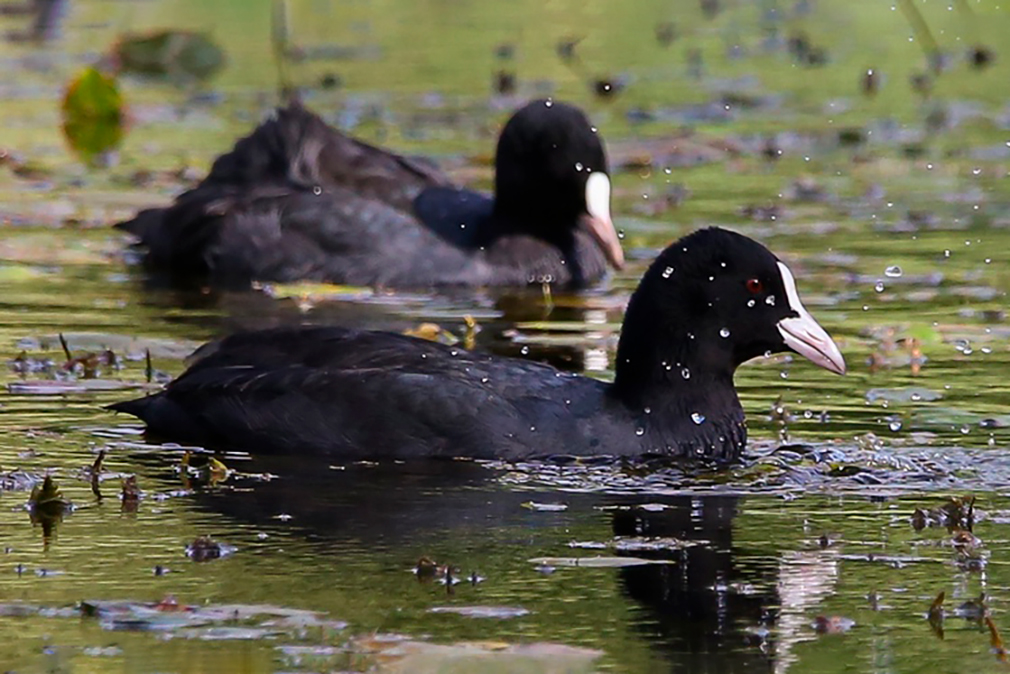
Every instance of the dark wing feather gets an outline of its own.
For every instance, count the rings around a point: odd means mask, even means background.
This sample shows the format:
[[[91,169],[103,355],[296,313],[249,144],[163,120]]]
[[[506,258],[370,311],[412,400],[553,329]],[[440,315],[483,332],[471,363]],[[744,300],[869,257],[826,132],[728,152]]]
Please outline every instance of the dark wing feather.
[[[227,284],[247,282],[254,277],[264,280],[324,279],[321,262],[295,262],[302,257],[322,257],[327,245],[340,250],[342,246],[315,236],[308,228],[295,229],[290,241],[283,242],[281,251],[265,251],[264,246],[274,246],[284,227],[283,212],[296,212],[297,204],[283,205],[288,196],[313,195],[321,190],[331,194],[332,216],[326,224],[336,241],[348,241],[369,233],[353,228],[346,233],[338,232],[351,218],[370,206],[375,211],[371,223],[387,218],[416,228],[417,222],[408,214],[413,200],[424,188],[448,184],[448,178],[431,164],[397,155],[355,140],[334,129],[297,103],[282,109],[216,160],[208,176],[198,185],[178,196],[170,207],[146,209],[115,227],[135,234],[148,250],[147,263],[152,267],[172,270],[182,274],[211,274],[215,281]],[[363,280],[341,279],[338,259],[331,265],[339,268],[336,276],[326,277],[336,282],[368,283]],[[301,215],[320,215],[319,208]],[[232,238],[221,244],[222,235]],[[402,210],[398,218],[388,215]]]
[[[491,217],[494,205],[493,199],[486,195],[471,190],[448,187],[432,187],[421,192],[413,202],[413,212],[426,227],[443,239],[458,247],[471,249],[476,249],[488,243],[489,235],[484,225]]]
[[[304,279],[365,286],[412,287],[447,285],[482,285],[493,283],[521,284],[525,281],[522,268],[493,269],[483,251],[457,247],[423,225],[413,216],[378,202],[366,199],[343,188],[331,188],[320,193],[298,192],[279,199],[266,199],[237,208],[219,221],[217,237],[204,254],[212,276],[217,282],[227,283],[228,279],[291,280]]]
[[[285,183],[302,188],[342,186],[366,198],[378,200],[400,210],[408,210],[414,197],[427,187],[449,184],[449,178],[431,162],[406,157],[368,144],[341,133],[297,102],[277,110],[275,115],[256,128],[252,134],[238,141],[233,149],[216,160],[205,182],[232,185],[253,185],[265,182]]]
[[[565,400],[597,387],[596,382],[558,373],[548,366],[519,360],[498,358],[389,333],[360,332],[333,328],[287,329],[236,335],[204,349],[190,369],[159,395],[117,409],[139,415],[153,429],[179,438],[183,428],[188,441],[260,451],[319,453],[343,456],[456,456],[516,458],[534,453],[566,452],[557,439],[579,433]]]

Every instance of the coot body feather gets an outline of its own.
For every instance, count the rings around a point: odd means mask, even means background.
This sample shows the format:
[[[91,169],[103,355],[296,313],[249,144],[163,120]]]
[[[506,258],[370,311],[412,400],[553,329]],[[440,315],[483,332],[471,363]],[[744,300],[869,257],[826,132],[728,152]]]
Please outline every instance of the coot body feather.
[[[581,110],[559,102],[535,101],[518,110],[503,128],[496,152],[495,197],[452,186],[447,176],[427,161],[404,157],[346,136],[296,102],[284,108],[216,160],[208,176],[166,208],[147,209],[117,227],[135,234],[146,251],[146,266],[170,280],[244,287],[252,281],[313,281],[389,287],[512,286],[549,281],[579,286],[602,278],[609,263],[620,267],[624,258],[609,214],[609,181],[603,145]]]
[[[111,406],[145,420],[151,433],[164,438],[219,448],[239,448],[252,452],[296,452],[351,458],[456,456],[513,459],[549,455],[690,456],[725,462],[737,458],[746,441],[744,415],[732,382],[736,366],[761,354],[793,350],[825,368],[843,374],[845,363],[833,341],[801,305],[791,271],[763,246],[741,235],[715,228],[697,231],[667,248],[649,268],[629,303],[619,344],[613,384],[563,372],[542,363],[478,353],[396,334],[329,327],[292,327],[240,333],[201,347],[192,366],[161,393]]]

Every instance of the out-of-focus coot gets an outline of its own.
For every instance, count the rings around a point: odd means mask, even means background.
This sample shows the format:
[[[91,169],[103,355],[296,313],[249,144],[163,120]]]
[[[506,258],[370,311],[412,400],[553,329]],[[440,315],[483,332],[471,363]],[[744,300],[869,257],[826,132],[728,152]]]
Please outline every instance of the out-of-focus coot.
[[[244,287],[252,281],[308,280],[383,287],[510,286],[549,282],[578,286],[601,279],[609,263],[618,269],[624,263],[622,249],[610,215],[610,184],[604,147],[582,110],[560,102],[537,100],[518,110],[503,128],[496,148],[494,197],[451,185],[447,177],[429,162],[400,156],[343,135],[296,102],[282,109],[214,162],[210,174],[196,187],[180,195],[170,207],[142,210],[136,217],[116,226],[135,234],[146,249],[146,266],[173,281]]]
[[[792,350],[834,373],[844,374],[845,362],[836,345],[801,304],[791,270],[762,245],[744,236],[714,227],[692,233],[667,248],[648,269],[628,305],[617,354],[615,381],[607,383],[525,360],[477,353],[397,334],[326,327],[295,327],[240,333],[200,348],[196,362],[161,393],[110,406],[146,421],[149,432],[161,438],[217,448],[239,448],[252,452],[314,453],[338,458],[417,457],[470,457],[514,459],[555,454],[633,456],[659,454],[726,461],[736,459],[746,443],[744,414],[732,381],[739,364],[763,354]]]

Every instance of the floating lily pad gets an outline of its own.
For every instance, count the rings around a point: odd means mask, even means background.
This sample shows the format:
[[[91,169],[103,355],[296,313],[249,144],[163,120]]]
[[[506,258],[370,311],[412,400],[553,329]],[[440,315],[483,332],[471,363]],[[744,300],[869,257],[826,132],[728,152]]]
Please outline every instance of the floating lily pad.
[[[226,62],[225,53],[209,35],[197,32],[171,29],[142,34],[124,34],[112,50],[121,71],[137,75],[168,80],[179,85],[195,80],[202,81],[209,79],[223,68]]]
[[[125,112],[124,103],[115,78],[89,67],[70,83],[66,90],[62,106],[64,133],[71,148],[89,163],[95,163],[98,157],[118,147],[125,133]]]
[[[32,489],[43,482],[46,476],[40,473],[35,473],[17,469],[7,472],[0,472],[0,492],[5,491],[20,491]]]
[[[273,637],[282,633],[277,630],[259,627],[210,627],[208,628],[189,628],[177,630],[171,634],[176,637],[213,641],[226,640],[255,640]]]
[[[616,568],[656,564],[672,564],[671,560],[637,558],[633,557],[616,557],[597,556],[595,557],[545,557],[529,559],[529,562],[538,566],[596,568]]]
[[[315,302],[329,300],[357,300],[369,298],[374,295],[374,291],[366,287],[306,282],[299,283],[263,285],[262,291],[268,296],[275,299],[291,299],[309,302]]]
[[[467,642],[452,644],[437,644],[405,638],[383,638],[385,634],[350,641],[348,651],[378,658],[376,672],[423,674],[441,672],[513,672],[555,674],[587,674],[594,671],[593,663],[603,655],[602,651],[547,642],[521,644],[517,645],[499,641]]]
[[[143,382],[102,379],[83,379],[69,381],[47,380],[40,380],[18,381],[8,383],[9,393],[21,395],[61,395],[75,393],[84,393],[98,391],[108,391],[141,389],[158,390],[160,386]]]
[[[866,399],[870,402],[885,401],[896,403],[921,402],[930,402],[942,399],[942,394],[936,391],[922,387],[908,387],[904,388],[874,388],[867,391],[865,395]]]
[[[519,330],[530,331],[565,332],[575,332],[579,333],[605,331],[608,332],[619,332],[621,327],[620,323],[596,323],[572,321],[530,321],[516,323],[515,327]]]
[[[499,606],[445,606],[441,607],[435,607],[428,609],[428,613],[438,613],[442,614],[446,613],[459,615],[472,618],[491,618],[506,619],[524,616],[530,614],[529,610],[521,607]]]
[[[563,503],[542,503],[531,501],[529,501],[521,504],[523,508],[535,511],[548,512],[560,512],[568,510],[568,505]]]
[[[39,611],[39,607],[35,605],[18,602],[8,603],[0,604],[0,617],[14,617],[21,618],[36,615]]]
[[[697,540],[685,540],[669,537],[619,537],[613,541],[613,549],[619,552],[650,552],[679,550],[694,546],[707,544],[709,541]]]
[[[909,426],[919,429],[924,428],[947,430],[957,428],[963,433],[967,434],[979,430],[988,430],[1010,426],[1010,414],[983,415],[965,410],[946,407],[924,407],[912,413]]]
[[[94,617],[100,620],[103,628],[111,630],[151,631],[188,629],[225,622],[257,622],[251,628],[260,630],[261,634],[274,633],[280,630],[315,625],[341,629],[347,624],[328,620],[322,614],[312,611],[267,605],[246,605],[240,604],[197,606],[180,604],[170,598],[157,604],[141,602],[92,600],[81,602],[80,612],[86,617]],[[231,633],[217,628],[217,632],[182,632],[181,636],[215,639],[251,638],[250,633],[238,631]]]

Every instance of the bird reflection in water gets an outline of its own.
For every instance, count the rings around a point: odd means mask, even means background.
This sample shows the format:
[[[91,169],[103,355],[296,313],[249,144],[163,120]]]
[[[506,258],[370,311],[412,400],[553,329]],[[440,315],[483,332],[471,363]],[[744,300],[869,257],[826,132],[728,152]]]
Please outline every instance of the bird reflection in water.
[[[289,514],[282,535],[308,539],[329,560],[331,551],[355,548],[366,557],[402,556],[405,570],[434,549],[440,553],[424,560],[427,565],[445,565],[464,583],[481,565],[502,567],[502,559],[474,559],[474,550],[492,550],[491,554],[511,556],[503,565],[516,567],[512,578],[539,573],[527,560],[541,554],[554,554],[569,528],[595,526],[598,540],[627,541],[676,540],[679,544],[615,553],[666,562],[614,569],[614,577],[636,616],[634,627],[643,641],[674,671],[781,672],[795,662],[794,648],[799,641],[812,637],[809,612],[832,592],[838,575],[837,552],[829,545],[769,554],[734,545],[734,525],[744,499],[729,495],[654,497],[503,489],[498,471],[471,461],[423,461],[403,463],[360,463],[322,468],[318,459],[260,456],[238,470],[279,476],[271,481],[198,493],[199,505],[262,530],[278,529],[277,512]],[[567,510],[532,514],[521,504],[530,502],[564,501]],[[563,569],[551,575],[552,582],[564,583],[583,570]],[[569,604],[572,624],[597,617],[579,614],[578,601]],[[494,573],[480,587],[495,586]],[[600,528],[601,511],[610,521]],[[497,600],[510,601],[499,590]]]

